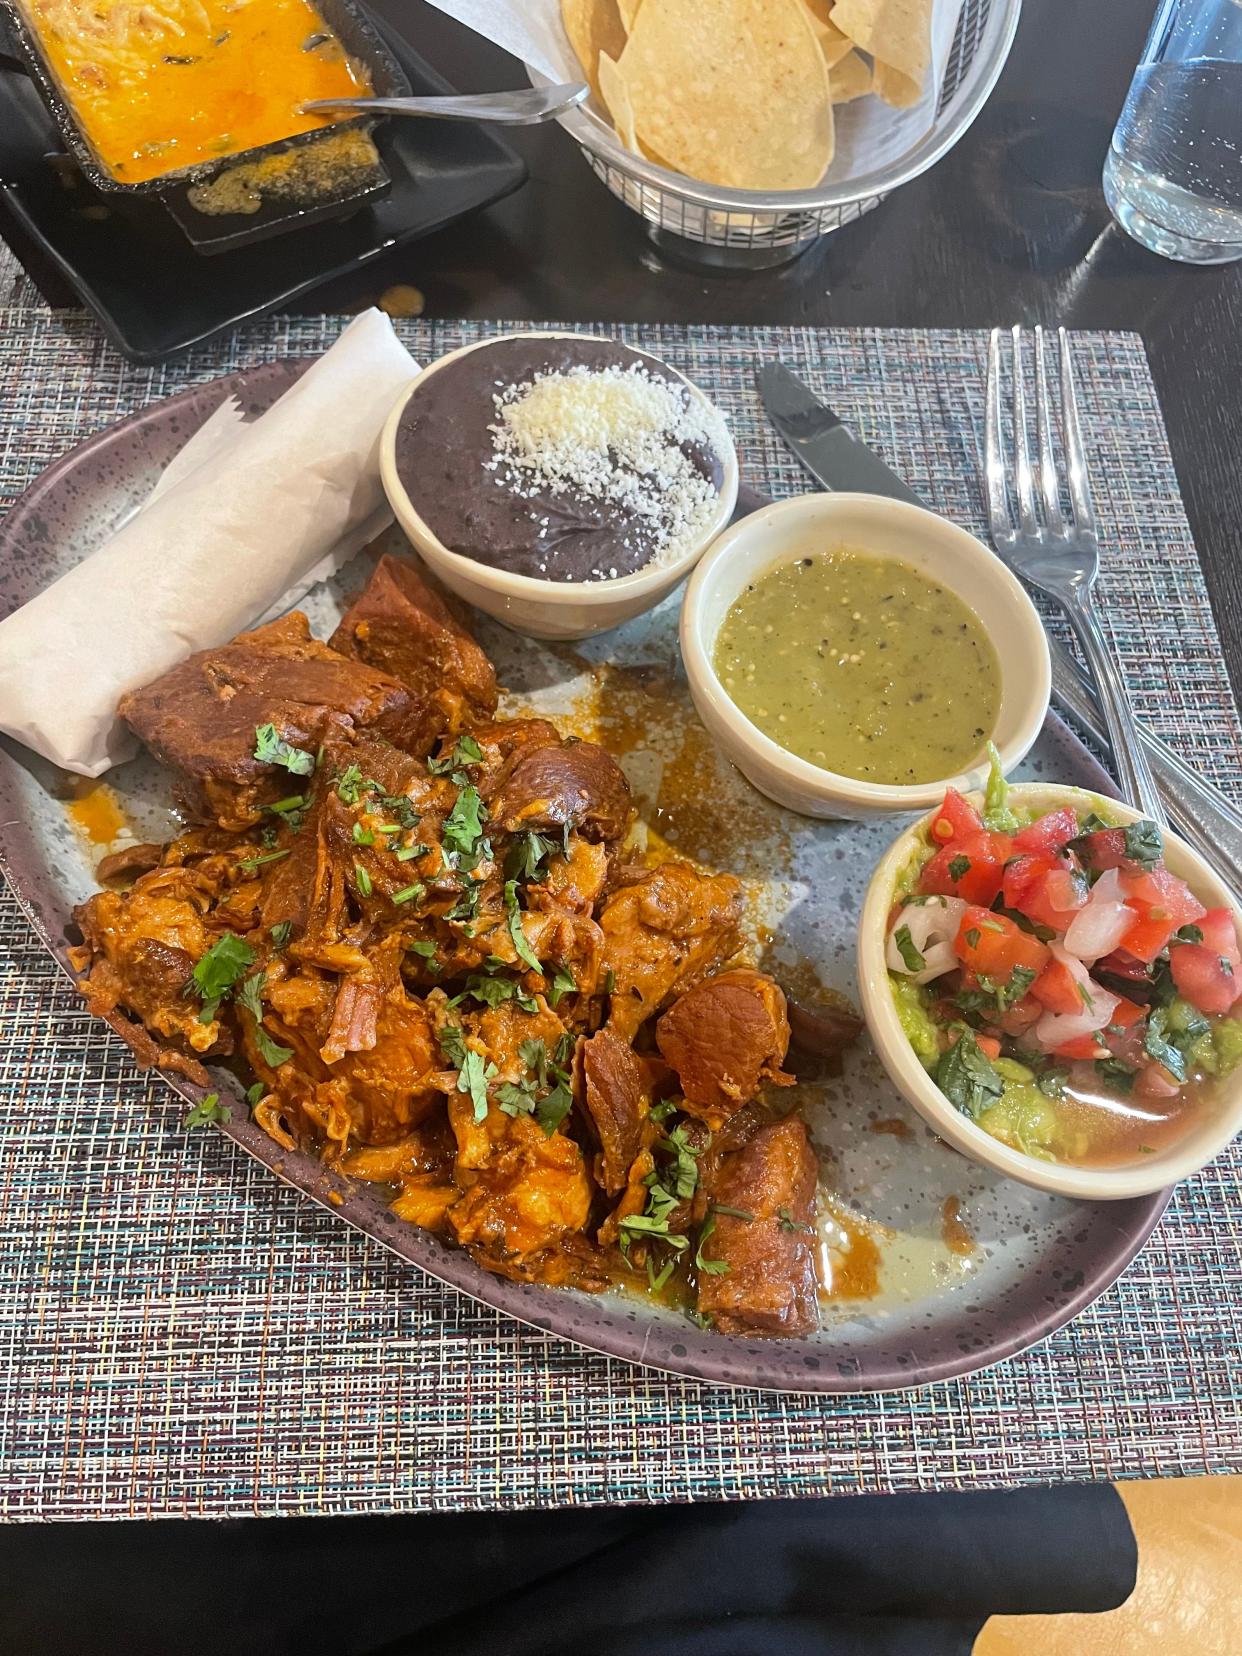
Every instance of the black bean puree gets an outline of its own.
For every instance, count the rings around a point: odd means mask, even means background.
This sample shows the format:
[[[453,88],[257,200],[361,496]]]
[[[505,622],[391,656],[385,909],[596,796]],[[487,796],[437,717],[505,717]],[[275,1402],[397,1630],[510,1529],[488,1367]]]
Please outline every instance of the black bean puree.
[[[493,398],[509,385],[530,382],[536,374],[560,371],[582,364],[594,369],[641,363],[652,378],[674,383],[677,377],[656,362],[612,341],[545,337],[507,337],[461,357],[430,375],[411,395],[399,425],[395,444],[397,471],[415,509],[445,547],[477,561],[518,574],[562,581],[583,581],[631,574],[646,565],[658,549],[658,533],[623,505],[569,489],[520,496],[496,483],[502,472],[485,469],[494,452],[491,428],[499,419]],[[702,444],[680,443],[682,451],[719,490],[724,478],[721,458]]]

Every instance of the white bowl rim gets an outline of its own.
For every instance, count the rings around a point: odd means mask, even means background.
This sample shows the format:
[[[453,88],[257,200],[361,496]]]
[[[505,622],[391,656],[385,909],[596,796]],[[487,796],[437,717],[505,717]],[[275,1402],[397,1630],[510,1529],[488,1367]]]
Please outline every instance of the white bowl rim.
[[[658,355],[616,337],[564,329],[516,329],[494,334],[452,350],[426,364],[400,394],[384,425],[380,447],[380,468],[386,494],[396,513],[395,492],[399,491],[404,511],[448,568],[459,568],[463,577],[502,596],[549,602],[566,602],[593,607],[663,591],[677,584],[728,524],[735,511],[739,484],[739,466],[735,443],[724,412],[693,380]],[[565,582],[507,572],[453,551],[441,542],[414,505],[397,469],[395,450],[397,433],[408,401],[426,378],[460,357],[513,338],[534,339],[585,339],[624,347],[674,375],[719,416],[728,450],[720,455],[724,470],[716,514],[692,547],[675,561],[648,565],[628,575],[599,581]]]
[[[681,648],[688,672],[697,677],[697,686],[721,718],[733,727],[735,738],[788,781],[826,800],[844,800],[858,807],[916,811],[938,803],[949,785],[965,791],[978,786],[988,767],[985,759],[954,775],[917,784],[879,784],[848,777],[790,753],[754,725],[731,698],[716,673],[700,622],[702,598],[716,571],[755,528],[781,517],[822,510],[829,513],[857,508],[932,523],[965,546],[1014,603],[1014,609],[1038,663],[1037,677],[1028,687],[1030,702],[1013,735],[998,747],[1003,770],[1013,769],[1029,751],[1045,720],[1051,695],[1051,657],[1041,619],[1024,588],[1002,560],[966,529],[926,507],[888,497],[856,492],[809,492],[775,502],[734,523],[719,535],[694,568],[681,610]],[[945,578],[941,582],[973,610],[970,597]],[[1003,654],[990,630],[980,622],[1003,663]]]
[[[858,936],[858,979],[865,1020],[877,1053],[893,1081],[933,1129],[968,1157],[1005,1175],[1045,1191],[1084,1200],[1116,1200],[1142,1197],[1172,1186],[1211,1162],[1242,1129],[1242,1068],[1223,1080],[1214,1133],[1202,1131],[1185,1135],[1145,1161],[1104,1168],[1038,1160],[995,1139],[951,1104],[919,1061],[901,1025],[889,985],[884,946],[896,879],[918,848],[932,811],[899,834],[873,873],[860,914]],[[1062,804],[1109,813],[1120,825],[1145,819],[1143,812],[1113,797],[1068,784],[1038,782],[1010,784],[1010,802],[1045,811]],[[1228,887],[1195,850],[1168,829],[1163,829],[1166,852],[1202,901],[1231,910],[1236,928],[1242,929],[1242,916]]]

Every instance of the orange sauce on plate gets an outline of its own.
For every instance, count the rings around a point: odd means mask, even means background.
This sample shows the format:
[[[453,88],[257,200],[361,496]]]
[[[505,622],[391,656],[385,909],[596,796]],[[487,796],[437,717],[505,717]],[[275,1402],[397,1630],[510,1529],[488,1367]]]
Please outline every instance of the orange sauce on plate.
[[[24,10],[61,90],[104,168],[121,183],[137,183],[329,124],[331,116],[298,114],[300,103],[313,99],[370,94],[372,87],[365,69],[351,60],[309,0],[24,0]]]
[[[112,793],[105,785],[86,781],[65,808],[75,827],[91,844],[108,846],[112,844],[126,827],[126,821]]]

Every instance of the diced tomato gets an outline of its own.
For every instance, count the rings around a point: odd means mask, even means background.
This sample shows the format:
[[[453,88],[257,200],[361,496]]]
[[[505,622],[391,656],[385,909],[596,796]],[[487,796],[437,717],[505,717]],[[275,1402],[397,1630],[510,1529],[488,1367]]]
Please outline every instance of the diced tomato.
[[[979,814],[957,790],[949,787],[942,804],[931,824],[929,834],[933,843],[940,846],[983,830],[983,822]]]
[[[1088,887],[1082,874],[1058,858],[1046,854],[1025,853],[1010,860],[1004,869],[1002,887],[1006,906],[1021,913],[1034,922],[1063,932],[1075,913],[1088,901]]]
[[[1150,983],[1150,965],[1121,950],[1116,950],[1098,961],[1093,968],[1094,973],[1106,973],[1116,977],[1125,978],[1136,983]]]
[[[1144,1098],[1165,1099],[1174,1097],[1180,1092],[1182,1084],[1160,1063],[1152,1061],[1141,1070],[1136,1078],[1134,1091]]]
[[[1016,968],[1021,967],[1040,973],[1048,957],[1047,945],[1022,930],[1008,917],[995,914],[982,907],[972,906],[965,911],[954,946],[956,955],[970,971],[995,983],[1007,984]]]
[[[1048,813],[1018,832],[1014,838],[1015,849],[1020,852],[1033,852],[1049,855],[1059,851],[1079,833],[1077,815],[1071,807],[1063,807]]]
[[[1007,835],[981,830],[951,841],[943,846],[924,867],[920,876],[920,889],[923,893],[954,896],[985,907],[993,902],[1000,892],[1004,866],[1010,854],[1012,843]]]
[[[989,1058],[993,1060],[999,1058],[1001,1051],[1001,1042],[997,1037],[975,1030],[973,1032],[979,1049]],[[949,1030],[949,1047],[955,1046],[964,1031],[959,1027]]]
[[[1203,946],[1228,960],[1235,968],[1242,964],[1242,954],[1239,949],[1236,923],[1232,911],[1227,908],[1219,908],[1204,912],[1195,922],[1203,934]]]
[[[1037,1022],[1045,1009],[1032,993],[1029,993],[1004,1012],[997,1021],[1001,1030],[1006,1034],[1012,1036],[1021,1036]]]
[[[1093,1061],[1109,1056],[1109,1051],[1101,1031],[1081,1035],[1063,1043],[1054,1049],[1053,1056],[1074,1061]]]
[[[1097,830],[1082,838],[1077,848],[1083,864],[1094,872],[1102,872],[1112,868],[1120,868],[1127,863],[1125,833],[1122,828]]]
[[[1041,973],[1032,986],[1030,992],[1042,1007],[1059,1015],[1069,1015],[1081,1010],[1083,1003],[1077,980],[1064,961],[1053,958],[1049,958]]]
[[[1170,947],[1170,962],[1173,979],[1179,993],[1199,1010],[1207,1014],[1221,1014],[1230,1011],[1242,992],[1242,964],[1234,919],[1230,910],[1222,908],[1207,912],[1195,922],[1203,933],[1204,941],[1198,944],[1176,943]]]
[[[1127,906],[1134,910],[1137,919],[1122,938],[1122,948],[1140,960],[1150,962],[1166,947],[1174,933],[1184,925],[1199,920],[1206,912],[1186,884],[1161,866],[1138,874],[1121,876]]]

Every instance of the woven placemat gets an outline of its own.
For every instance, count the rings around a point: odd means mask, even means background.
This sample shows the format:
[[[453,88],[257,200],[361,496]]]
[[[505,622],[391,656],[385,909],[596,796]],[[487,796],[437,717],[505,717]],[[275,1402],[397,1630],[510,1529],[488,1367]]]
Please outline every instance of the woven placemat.
[[[180,1103],[84,1014],[5,893],[0,915],[0,1510],[10,1518],[212,1516],[563,1505],[890,1490],[1236,1470],[1241,1468],[1242,1148],[1183,1185],[1156,1235],[1119,1284],[1073,1324],[1031,1352],[974,1378],[912,1393],[839,1399],[712,1389],[584,1353],[510,1321],[422,1277],[275,1181],[217,1134],[185,1134]],[[1242,740],[1141,343],[1133,335],[1081,336],[1082,409],[1107,557],[1105,594],[1116,639],[1143,712],[1184,754],[1239,792]],[[975,333],[642,327],[615,331],[666,356],[714,393],[732,416],[747,479],[780,495],[802,489],[802,476],[765,427],[751,385],[756,362],[777,353],[812,381],[932,504],[976,531],[983,527],[977,476],[985,338]],[[28,304],[0,310],[0,511],[51,461],[90,432],[188,383],[281,354],[317,351],[338,332],[339,320],[272,319],[163,370],[127,367],[85,321]],[[403,324],[413,351],[425,358],[479,336],[480,325]]]

